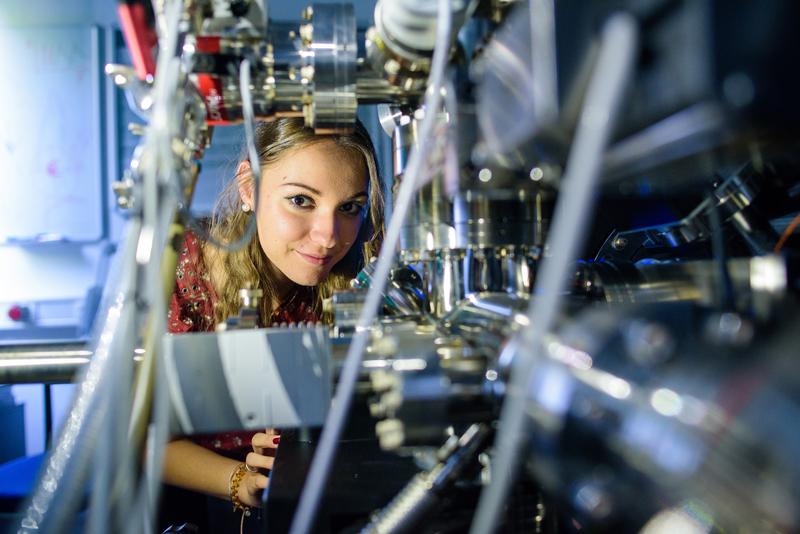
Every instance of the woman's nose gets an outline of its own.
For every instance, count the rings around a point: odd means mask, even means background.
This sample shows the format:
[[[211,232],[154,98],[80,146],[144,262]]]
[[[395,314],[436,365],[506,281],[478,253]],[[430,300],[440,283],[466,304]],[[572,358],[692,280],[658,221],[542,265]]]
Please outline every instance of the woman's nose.
[[[329,213],[319,213],[315,215],[310,235],[313,242],[327,249],[332,248],[336,245],[338,238],[337,224],[336,215]]]

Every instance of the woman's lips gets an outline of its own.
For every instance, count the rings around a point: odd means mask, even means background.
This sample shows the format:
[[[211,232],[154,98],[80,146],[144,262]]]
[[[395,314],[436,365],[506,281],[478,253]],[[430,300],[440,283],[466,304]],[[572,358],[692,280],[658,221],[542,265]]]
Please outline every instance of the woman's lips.
[[[309,263],[316,266],[322,266],[328,264],[332,260],[332,256],[320,256],[312,255],[296,251],[300,257]]]

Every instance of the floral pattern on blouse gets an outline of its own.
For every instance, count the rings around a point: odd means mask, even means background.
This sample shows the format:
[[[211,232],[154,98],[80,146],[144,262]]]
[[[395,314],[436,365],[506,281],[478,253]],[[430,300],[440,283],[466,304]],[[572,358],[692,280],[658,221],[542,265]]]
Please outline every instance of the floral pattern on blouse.
[[[213,332],[215,328],[214,311],[217,296],[202,257],[200,240],[193,232],[187,232],[178,257],[175,289],[170,300],[167,319],[168,332],[175,334],[194,332]],[[191,436],[192,441],[204,447],[241,460],[250,449],[253,430]],[[316,322],[318,318],[312,307],[304,301],[278,309],[270,317],[270,324],[276,326],[295,323]]]

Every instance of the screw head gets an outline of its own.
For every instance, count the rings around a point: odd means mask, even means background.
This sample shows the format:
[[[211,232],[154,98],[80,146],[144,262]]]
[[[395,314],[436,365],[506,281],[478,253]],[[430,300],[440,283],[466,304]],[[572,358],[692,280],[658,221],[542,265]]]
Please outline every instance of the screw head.
[[[302,24],[299,28],[299,34],[303,44],[306,45],[310,45],[313,40],[313,24],[308,23],[306,24]]]
[[[309,81],[313,81],[315,74],[315,70],[313,65],[306,65],[300,68],[300,73],[301,77],[306,79]]]
[[[624,237],[620,236],[616,238],[615,238],[613,242],[612,243],[612,247],[616,250],[621,250],[625,248],[628,244],[628,239]]]
[[[387,74],[391,75],[395,75],[399,73],[401,66],[399,62],[394,59],[388,59],[384,65],[384,69]]]

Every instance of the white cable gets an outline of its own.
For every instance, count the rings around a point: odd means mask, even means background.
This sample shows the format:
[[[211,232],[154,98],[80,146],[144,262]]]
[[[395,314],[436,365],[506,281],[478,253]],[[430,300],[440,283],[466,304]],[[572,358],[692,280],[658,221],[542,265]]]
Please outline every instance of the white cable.
[[[577,255],[583,242],[585,227],[590,218],[604,154],[634,61],[637,43],[637,27],[634,18],[627,14],[616,14],[603,27],[600,52],[586,97],[554,213],[552,230],[548,238],[549,255],[543,261],[528,314],[532,326],[525,331],[512,367],[512,373],[500,419],[496,449],[491,468],[491,483],[483,490],[470,532],[476,534],[492,533],[500,521],[500,515],[518,466],[526,427],[525,409],[527,390],[537,359],[545,357],[541,354],[541,340],[554,324]]]
[[[412,151],[403,181],[399,190],[396,205],[381,248],[373,278],[357,324],[356,332],[347,354],[339,380],[334,401],[326,418],[322,433],[291,528],[291,534],[304,534],[310,532],[326,483],[339,440],[347,417],[368,339],[369,330],[375,319],[392,265],[402,225],[413,199],[417,179],[427,159],[426,151],[433,143],[429,140],[440,104],[442,82],[448,58],[451,26],[451,11],[450,0],[438,0],[437,36],[425,104],[425,115],[421,124],[419,142]]]

